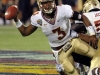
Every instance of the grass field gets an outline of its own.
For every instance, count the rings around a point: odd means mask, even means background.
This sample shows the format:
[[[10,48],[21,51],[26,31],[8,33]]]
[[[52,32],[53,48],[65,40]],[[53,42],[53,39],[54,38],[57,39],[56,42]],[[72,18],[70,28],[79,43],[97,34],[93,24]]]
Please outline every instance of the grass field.
[[[48,41],[44,34],[42,33],[41,29],[39,29],[34,33],[29,36],[25,37],[22,36],[15,26],[0,26],[0,50],[40,50],[51,51],[51,49],[49,45]]]

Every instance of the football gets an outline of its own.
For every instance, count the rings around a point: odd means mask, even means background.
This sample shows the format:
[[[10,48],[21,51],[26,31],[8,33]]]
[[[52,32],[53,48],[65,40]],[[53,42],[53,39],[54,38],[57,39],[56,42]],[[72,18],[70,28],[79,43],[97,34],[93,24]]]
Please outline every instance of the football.
[[[12,5],[8,7],[5,13],[5,19],[8,20],[14,19],[17,15],[18,13],[18,7],[16,5]]]

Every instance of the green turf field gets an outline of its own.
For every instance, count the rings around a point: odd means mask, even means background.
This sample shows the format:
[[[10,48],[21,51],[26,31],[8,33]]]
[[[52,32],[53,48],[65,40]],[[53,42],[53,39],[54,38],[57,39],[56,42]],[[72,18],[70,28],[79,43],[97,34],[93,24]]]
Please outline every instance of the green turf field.
[[[50,47],[47,39],[40,29],[39,28],[36,32],[29,36],[25,37],[24,38],[16,28],[15,26],[0,26],[0,75],[58,75],[57,70],[56,72],[55,64],[56,64],[52,54],[51,52],[51,48]],[[47,52],[48,51],[50,52]]]
[[[47,51],[51,51],[51,49],[49,45],[48,41],[44,34],[42,33],[41,29],[39,29],[34,33],[29,36],[25,37],[22,36],[15,26],[0,26],[0,50],[36,50],[40,51],[41,50]]]
[[[0,50],[40,50],[51,51],[51,49],[49,45],[48,41],[44,34],[42,33],[41,29],[39,29],[34,33],[29,36],[25,37],[24,38],[16,28],[15,26],[0,26]]]

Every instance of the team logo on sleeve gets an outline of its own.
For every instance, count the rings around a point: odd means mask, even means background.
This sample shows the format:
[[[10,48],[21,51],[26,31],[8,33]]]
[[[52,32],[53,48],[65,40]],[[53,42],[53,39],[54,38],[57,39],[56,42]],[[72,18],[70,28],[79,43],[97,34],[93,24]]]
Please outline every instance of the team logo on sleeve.
[[[38,19],[37,22],[38,24],[42,26],[42,19]]]

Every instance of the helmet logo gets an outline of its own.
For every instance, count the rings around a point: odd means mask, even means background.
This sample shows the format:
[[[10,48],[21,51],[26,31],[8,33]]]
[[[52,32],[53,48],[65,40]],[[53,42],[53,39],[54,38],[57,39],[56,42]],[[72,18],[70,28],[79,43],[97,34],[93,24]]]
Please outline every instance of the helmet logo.
[[[53,0],[37,0],[37,1],[39,8],[43,13],[50,14],[52,13],[55,7],[55,1]],[[46,5],[47,4],[48,8],[47,9],[45,5],[44,7],[44,3]],[[49,5],[46,3],[50,3]]]
[[[93,9],[97,8],[100,9],[100,4],[98,0],[87,0],[84,5],[83,10],[83,12],[88,12]]]

